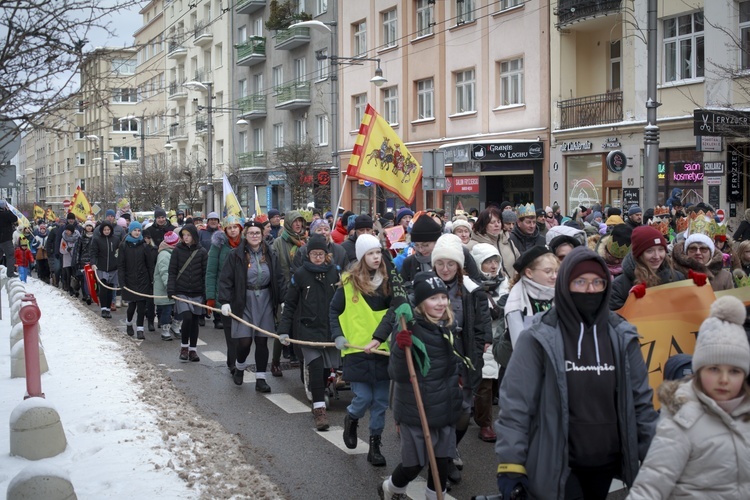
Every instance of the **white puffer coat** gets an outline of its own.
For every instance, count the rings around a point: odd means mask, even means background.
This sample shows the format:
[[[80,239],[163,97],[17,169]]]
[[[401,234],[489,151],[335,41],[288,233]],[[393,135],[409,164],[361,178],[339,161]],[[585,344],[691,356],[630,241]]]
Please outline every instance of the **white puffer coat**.
[[[696,390],[692,381],[666,382],[659,388],[659,397],[663,404],[661,417],[647,455],[639,471],[627,500],[698,499],[747,500],[750,496],[750,398],[746,397],[730,416],[721,409],[714,400]]]

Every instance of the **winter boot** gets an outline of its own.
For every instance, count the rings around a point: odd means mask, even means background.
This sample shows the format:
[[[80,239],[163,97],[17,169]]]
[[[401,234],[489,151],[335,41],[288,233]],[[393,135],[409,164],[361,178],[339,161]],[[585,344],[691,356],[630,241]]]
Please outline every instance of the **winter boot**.
[[[170,332],[170,325],[162,325],[161,328],[162,332],[161,333],[161,339],[164,341],[172,341],[172,336]]]
[[[148,320],[148,331],[150,332],[154,332],[155,330],[154,320],[152,319],[150,320]]]
[[[137,327],[137,331],[136,338],[139,340],[145,340],[144,330],[143,327]]]
[[[282,377],[283,373],[279,363],[276,363],[272,362],[271,365],[271,370],[272,376],[277,377]]]
[[[234,372],[232,373],[233,381],[236,385],[241,386],[243,383],[244,374],[244,370],[242,370],[235,368]]]
[[[258,392],[264,393],[268,393],[272,392],[270,387],[267,383],[265,379],[260,379],[260,378],[256,380],[256,384],[255,389]]]
[[[351,417],[347,412],[344,422],[343,440],[347,448],[351,449],[355,449],[357,446],[357,432],[358,420]]]
[[[199,362],[200,360],[196,350],[192,349],[189,350],[189,355],[188,357],[189,361],[194,362]]]
[[[122,307],[122,300],[121,296],[116,296],[115,300],[115,304],[118,308]]]
[[[390,476],[383,481],[383,482],[378,485],[378,492],[380,500],[406,500],[409,498],[406,494],[406,488],[398,488],[392,484]]]
[[[177,339],[181,339],[181,332],[182,320],[175,320],[177,319],[173,320],[173,321],[170,329],[173,336],[173,337]]]
[[[329,427],[329,423],[327,418],[325,406],[319,408],[315,408],[311,411],[313,412],[315,426],[318,431],[326,431]]]
[[[371,435],[369,439],[369,449],[367,457],[367,461],[373,465],[378,467],[386,465],[386,461],[385,457],[381,453],[380,449],[381,443],[381,435]]]
[[[132,322],[126,322],[126,331],[127,335],[133,337],[135,333]]]
[[[188,361],[189,354],[189,350],[188,346],[181,346],[181,348],[179,358],[182,361]]]

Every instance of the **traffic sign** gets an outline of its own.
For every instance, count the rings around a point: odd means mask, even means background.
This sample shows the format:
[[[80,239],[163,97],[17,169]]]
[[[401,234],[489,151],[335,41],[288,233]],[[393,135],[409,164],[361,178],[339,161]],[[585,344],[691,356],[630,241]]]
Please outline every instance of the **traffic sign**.
[[[71,203],[71,201],[66,199],[66,200],[63,201],[63,206],[66,210],[67,209],[70,207]]]

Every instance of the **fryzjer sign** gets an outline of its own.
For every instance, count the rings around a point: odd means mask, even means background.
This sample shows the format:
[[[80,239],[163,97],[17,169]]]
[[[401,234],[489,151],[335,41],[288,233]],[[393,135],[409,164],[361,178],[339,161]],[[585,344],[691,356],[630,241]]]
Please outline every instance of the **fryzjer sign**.
[[[450,194],[472,194],[479,193],[479,176],[470,176],[468,177],[446,177],[446,192]]]
[[[694,111],[694,136],[701,136],[745,137],[750,133],[750,111],[726,110],[712,110],[698,109]]]
[[[475,144],[471,145],[471,158],[475,160],[485,161],[526,160],[541,160],[543,157],[543,144],[539,142],[533,142],[529,143],[497,143]]]

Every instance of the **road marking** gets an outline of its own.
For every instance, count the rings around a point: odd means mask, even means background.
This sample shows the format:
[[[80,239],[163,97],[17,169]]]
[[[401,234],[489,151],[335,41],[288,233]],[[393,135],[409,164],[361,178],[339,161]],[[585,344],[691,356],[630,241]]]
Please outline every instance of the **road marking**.
[[[349,455],[366,454],[368,451],[369,445],[361,439],[358,439],[358,446],[354,449],[347,448],[343,441],[343,427],[337,426],[331,426],[328,430],[320,432],[316,431],[319,436],[325,439],[345,453]]]
[[[420,476],[418,476],[415,480],[411,481],[407,487],[406,492],[407,496],[412,499],[416,500],[425,498],[425,492],[427,485],[427,481]],[[456,500],[456,498],[447,493],[442,496],[446,500]]]
[[[613,480],[610,487],[609,492],[610,493],[617,491],[622,490],[626,488],[625,484],[621,481],[616,479],[613,479]]]
[[[243,377],[243,383],[247,384],[250,383],[255,383],[257,379],[254,372],[248,371],[246,370]]]
[[[196,345],[199,346],[205,346],[208,344],[200,339],[198,339]]]
[[[283,393],[279,393],[277,394],[266,394],[265,397],[280,408],[288,413],[311,413],[311,406],[304,404],[289,394]]]
[[[166,371],[171,373],[174,372],[181,372],[184,370],[182,369],[173,369],[167,368]]]
[[[219,351],[205,351],[200,353],[202,354],[200,355],[204,356],[212,361],[217,362],[226,361],[226,355],[223,353]]]

